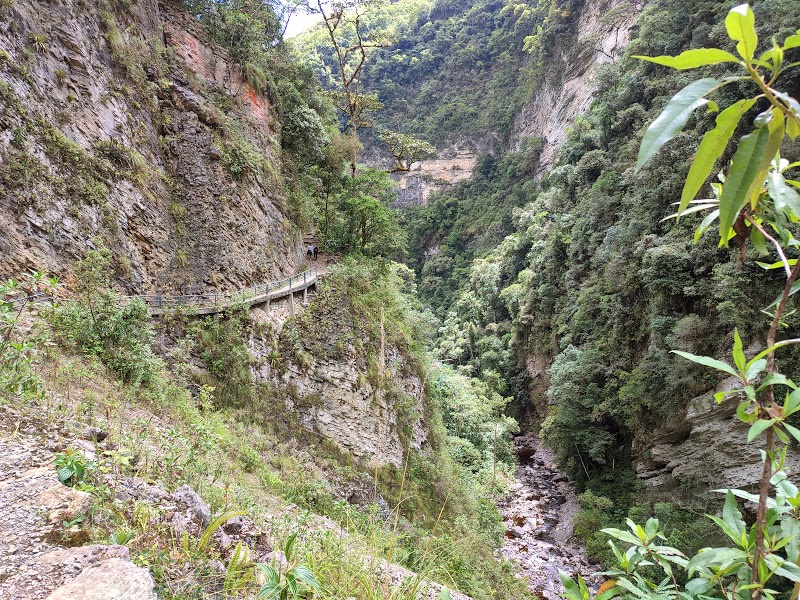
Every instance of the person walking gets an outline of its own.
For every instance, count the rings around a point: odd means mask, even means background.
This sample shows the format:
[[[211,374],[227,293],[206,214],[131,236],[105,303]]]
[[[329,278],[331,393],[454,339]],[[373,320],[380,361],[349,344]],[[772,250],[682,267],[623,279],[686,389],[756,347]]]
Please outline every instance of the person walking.
[[[308,245],[307,248],[306,258],[312,258],[313,254],[313,247],[312,245]]]
[[[318,257],[319,249],[317,246],[314,246],[313,251],[313,257],[314,261],[317,261]]]

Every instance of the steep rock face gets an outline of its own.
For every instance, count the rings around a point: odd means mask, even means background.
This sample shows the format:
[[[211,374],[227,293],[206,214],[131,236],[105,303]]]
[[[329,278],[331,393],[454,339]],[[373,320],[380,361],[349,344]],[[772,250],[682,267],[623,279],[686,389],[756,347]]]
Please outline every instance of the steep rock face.
[[[542,81],[533,96],[518,113],[512,129],[512,147],[518,149],[524,138],[542,138],[545,143],[540,159],[540,172],[551,168],[556,161],[558,148],[565,139],[567,131],[576,117],[588,109],[596,87],[592,80],[593,66],[615,61],[621,54],[629,39],[630,31],[641,8],[640,3],[627,0],[587,0],[571,20],[573,24],[571,32],[559,40],[543,66]]]
[[[73,262],[102,240],[113,252],[118,277],[128,290],[227,288],[292,272],[301,258],[299,234],[287,219],[277,167],[279,144],[270,124],[270,105],[244,83],[238,69],[223,49],[210,42],[177,0],[141,0],[127,9],[114,2],[86,3],[70,0],[49,3],[17,2],[0,9],[0,204],[0,275],[12,276],[33,268],[64,276]]]
[[[718,406],[713,396],[714,392],[732,389],[735,380],[727,378],[714,390],[691,400],[682,419],[668,424],[637,441],[639,459],[636,465],[637,474],[651,491],[666,495],[674,495],[677,490],[710,489],[724,487],[755,489],[760,478],[762,467],[760,452],[763,447],[763,436],[753,443],[747,444],[748,426],[740,421],[736,415],[736,409],[741,399],[730,396]],[[800,465],[800,461],[795,453],[789,453],[786,465],[787,471],[796,473]]]
[[[378,357],[374,340],[359,338],[345,298],[334,306],[324,307],[314,304],[300,314],[284,325],[276,323],[271,316],[257,309],[250,314],[257,324],[247,344],[258,365],[255,372],[256,380],[272,389],[294,421],[305,430],[328,440],[363,464],[377,460],[378,464],[402,466],[407,448],[417,452],[426,452],[429,446],[428,415],[425,411],[423,378],[413,360],[392,343],[387,343],[385,350],[385,376],[383,389],[378,389],[378,365],[366,357]]]
[[[475,145],[470,142],[463,141],[455,144],[443,150],[438,150],[434,158],[422,160],[412,164],[409,171],[395,174],[394,178],[398,185],[398,205],[403,206],[422,204],[426,206],[430,193],[444,191],[459,182],[468,179],[473,173],[478,156]]]

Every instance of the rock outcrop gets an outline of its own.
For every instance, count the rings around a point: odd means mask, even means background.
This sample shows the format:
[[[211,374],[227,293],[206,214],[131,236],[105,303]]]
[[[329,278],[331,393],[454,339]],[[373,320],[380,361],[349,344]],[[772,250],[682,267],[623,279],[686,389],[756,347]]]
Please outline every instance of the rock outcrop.
[[[387,383],[380,393],[375,379],[366,375],[370,369],[363,354],[351,344],[337,345],[336,332],[332,332],[327,338],[301,341],[303,356],[288,355],[275,365],[270,364],[271,347],[264,338],[256,336],[250,340],[250,350],[261,365],[256,372],[257,380],[268,384],[283,401],[286,410],[303,429],[328,440],[360,462],[367,464],[373,462],[403,466],[406,446],[417,452],[427,449],[428,431],[424,415],[424,394],[422,378],[413,370],[408,359],[394,347],[387,348]]]
[[[131,293],[155,289],[197,290],[234,288],[251,282],[273,279],[295,271],[301,259],[300,236],[287,215],[279,172],[280,147],[269,102],[247,84],[225,50],[211,42],[178,0],[142,0],[123,10],[120,3],[67,0],[52,3],[16,2],[0,6],[0,231],[0,276],[14,276],[34,268],[64,277],[72,263],[101,241],[113,251],[118,278]]]
[[[762,467],[760,451],[763,447],[763,436],[752,443],[747,442],[748,425],[737,419],[736,408],[741,400],[732,395],[718,405],[713,396],[714,392],[731,389],[734,380],[726,379],[714,390],[691,400],[682,419],[670,423],[638,440],[636,472],[653,493],[674,497],[683,490],[689,497],[694,491],[730,487],[754,490],[760,478]],[[787,455],[786,470],[795,474],[800,471],[800,460],[794,452]]]
[[[409,171],[394,173],[393,178],[397,183],[398,188],[397,204],[402,207],[421,204],[426,205],[431,193],[445,191],[457,183],[468,179],[472,176],[478,157],[478,151],[471,142],[463,141],[442,150],[438,150],[435,157],[419,161],[412,164]]]
[[[135,565],[128,560],[117,558],[112,558],[86,568],[75,578],[57,589],[46,600],[158,600],[155,590],[155,582],[149,571]]]
[[[587,0],[570,19],[571,31],[557,41],[556,46],[551,50],[541,73],[542,80],[530,101],[525,104],[516,116],[512,131],[513,148],[517,149],[525,138],[540,138],[545,141],[539,164],[540,173],[551,168],[556,161],[557,153],[576,117],[588,109],[596,87],[592,77],[594,66],[615,61],[621,54],[629,39],[629,35],[641,8],[640,3],[628,0]]]

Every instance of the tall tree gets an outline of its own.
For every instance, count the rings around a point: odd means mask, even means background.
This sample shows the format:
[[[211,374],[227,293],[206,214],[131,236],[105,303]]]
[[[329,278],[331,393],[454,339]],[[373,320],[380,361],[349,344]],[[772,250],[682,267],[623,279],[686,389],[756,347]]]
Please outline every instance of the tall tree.
[[[358,139],[358,131],[373,126],[368,114],[383,107],[375,93],[366,92],[363,87],[362,74],[367,57],[371,50],[390,46],[394,42],[392,37],[387,31],[366,28],[365,19],[369,13],[379,9],[385,0],[338,0],[330,3],[323,0],[301,0],[302,8],[309,13],[320,15],[331,42],[337,70],[335,81],[338,88],[333,94],[337,106],[344,114],[346,118],[344,129],[352,138],[355,143]],[[355,179],[357,164],[357,152],[359,144],[353,143],[350,157],[351,175]]]

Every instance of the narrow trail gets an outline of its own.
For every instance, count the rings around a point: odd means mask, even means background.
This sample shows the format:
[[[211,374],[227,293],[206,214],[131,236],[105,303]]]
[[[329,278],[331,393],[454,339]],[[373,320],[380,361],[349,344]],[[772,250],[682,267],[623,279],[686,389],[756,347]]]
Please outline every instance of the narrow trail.
[[[574,515],[580,508],[571,482],[558,470],[551,452],[531,433],[515,439],[515,449],[520,457],[520,465],[517,471],[517,479],[506,496],[498,503],[506,528],[502,554],[520,565],[520,576],[528,580],[530,589],[543,599],[555,600],[563,590],[558,571],[565,571],[573,576],[580,573],[591,587],[601,582],[591,574],[600,570],[599,566],[590,563],[582,548],[571,542],[572,530],[571,522]]]

